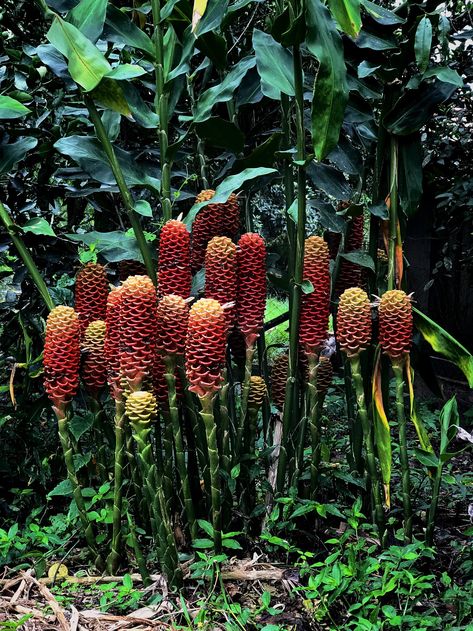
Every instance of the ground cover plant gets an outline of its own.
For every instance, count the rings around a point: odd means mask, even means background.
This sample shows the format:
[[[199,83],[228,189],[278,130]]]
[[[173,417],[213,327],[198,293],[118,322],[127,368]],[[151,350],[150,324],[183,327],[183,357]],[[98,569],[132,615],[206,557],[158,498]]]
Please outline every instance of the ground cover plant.
[[[446,269],[455,275],[446,237],[442,266],[428,260],[428,280],[419,285],[422,254],[413,242],[428,199],[436,201],[425,229],[445,220],[447,206],[470,184],[462,159],[446,164],[442,132],[455,147],[467,137],[470,69],[464,59],[471,44],[467,6],[436,1],[395,3],[348,0],[237,0],[122,2],[107,0],[45,0],[7,3],[1,13],[0,124],[1,311],[0,454],[0,629],[355,629],[470,629],[473,610],[471,539],[472,353],[431,315],[425,295]],[[430,182],[443,167],[442,186]]]

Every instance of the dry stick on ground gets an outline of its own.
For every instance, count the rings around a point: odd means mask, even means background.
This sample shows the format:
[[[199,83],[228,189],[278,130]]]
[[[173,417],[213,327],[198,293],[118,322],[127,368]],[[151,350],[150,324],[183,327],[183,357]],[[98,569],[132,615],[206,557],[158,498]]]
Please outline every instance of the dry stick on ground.
[[[45,599],[55,615],[57,620],[64,631],[70,631],[70,627],[69,623],[66,618],[63,610],[53,595],[47,587],[43,584],[42,584],[35,578],[29,574],[25,573],[24,577],[27,583],[31,583],[38,587],[41,594]]]

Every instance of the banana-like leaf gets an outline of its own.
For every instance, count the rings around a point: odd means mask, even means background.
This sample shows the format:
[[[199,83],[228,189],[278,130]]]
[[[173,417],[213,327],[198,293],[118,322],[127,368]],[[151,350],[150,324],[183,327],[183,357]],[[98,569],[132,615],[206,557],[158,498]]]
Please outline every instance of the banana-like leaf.
[[[408,354],[406,362],[406,373],[409,393],[410,407],[410,418],[414,425],[422,448],[425,451],[433,453],[433,448],[426,429],[421,419],[418,415],[416,410],[413,383],[414,373],[410,363],[410,357]]]
[[[329,0],[328,5],[331,12],[341,29],[348,35],[352,37],[356,37],[361,29],[360,0]]]
[[[375,438],[384,489],[386,506],[390,508],[390,486],[392,457],[391,439],[390,428],[383,402],[381,378],[381,351],[378,345],[375,356],[372,384],[373,417]]]
[[[468,382],[469,386],[473,388],[473,355],[452,336],[439,325],[420,311],[414,307],[413,312],[415,325],[426,341],[430,344],[434,351],[439,353],[457,365],[463,372]]]

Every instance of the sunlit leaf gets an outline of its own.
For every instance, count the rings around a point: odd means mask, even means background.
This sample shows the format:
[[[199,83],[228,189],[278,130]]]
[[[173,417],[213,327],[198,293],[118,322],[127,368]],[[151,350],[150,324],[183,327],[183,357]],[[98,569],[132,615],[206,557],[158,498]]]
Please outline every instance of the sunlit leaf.
[[[23,117],[31,112],[31,110],[18,101],[10,97],[0,95],[0,119],[13,119]]]

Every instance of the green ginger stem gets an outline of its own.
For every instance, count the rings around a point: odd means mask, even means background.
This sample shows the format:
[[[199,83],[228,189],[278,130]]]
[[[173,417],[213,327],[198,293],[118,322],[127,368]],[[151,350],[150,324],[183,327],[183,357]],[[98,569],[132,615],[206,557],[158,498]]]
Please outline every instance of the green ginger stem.
[[[384,509],[383,511],[381,489],[375,456],[373,433],[373,428],[369,418],[366,406],[364,386],[362,374],[359,353],[349,358],[351,366],[352,377],[355,388],[358,410],[358,415],[361,422],[364,437],[368,475],[371,484],[373,520],[376,524],[379,531],[380,539],[383,540],[385,528]]]
[[[97,548],[94,530],[91,522],[90,522],[79,482],[76,473],[73,460],[73,451],[69,434],[67,412],[56,408],[56,413],[58,421],[58,426],[59,436],[64,455],[68,478],[72,486],[73,496],[78,510],[79,516],[88,547],[94,562],[98,570],[102,572],[106,566]]]
[[[122,524],[123,488],[123,473],[125,453],[125,427],[126,419],[124,402],[120,399],[115,400],[115,446],[114,469],[114,487],[113,510],[112,537],[111,550],[107,559],[107,569],[110,575],[115,575],[119,565],[120,555]]]
[[[247,429],[248,398],[250,394],[252,366],[255,349],[255,343],[247,344],[246,349],[244,378],[242,386],[240,413],[236,435],[236,441],[233,450],[233,465],[239,463],[241,453],[244,434]]]
[[[309,371],[308,387],[309,397],[309,423],[311,442],[310,484],[310,496],[313,501],[315,499],[319,478],[320,452],[321,447],[320,443],[321,435],[321,421],[320,408],[318,400],[317,385],[317,356],[312,353],[308,355]]]
[[[212,511],[212,521],[214,537],[214,546],[216,555],[221,552],[221,490],[219,468],[219,458],[217,436],[217,429],[214,417],[213,407],[214,395],[215,394],[211,393],[204,396],[199,397],[201,404],[201,415],[205,425],[209,458],[210,480],[211,487],[210,490]]]
[[[412,538],[412,519],[411,490],[407,444],[406,420],[404,402],[404,371],[405,361],[404,358],[392,361],[392,364],[396,382],[396,408],[398,424],[402,485],[402,496],[404,515],[404,534],[406,542],[410,542]]]
[[[165,377],[168,388],[169,414],[173,433],[177,468],[181,482],[184,505],[187,520],[192,541],[197,537],[197,525],[186,463],[184,447],[177,403],[175,370],[176,372],[176,361],[174,357],[170,356],[165,356],[164,361],[166,368]]]
[[[143,583],[145,587],[149,586],[151,582],[150,576],[147,568],[145,559],[143,555],[142,550],[139,543],[138,536],[136,530],[136,526],[132,517],[127,510],[127,517],[129,529],[131,544],[133,548],[135,555],[136,560],[140,574],[142,578]]]

